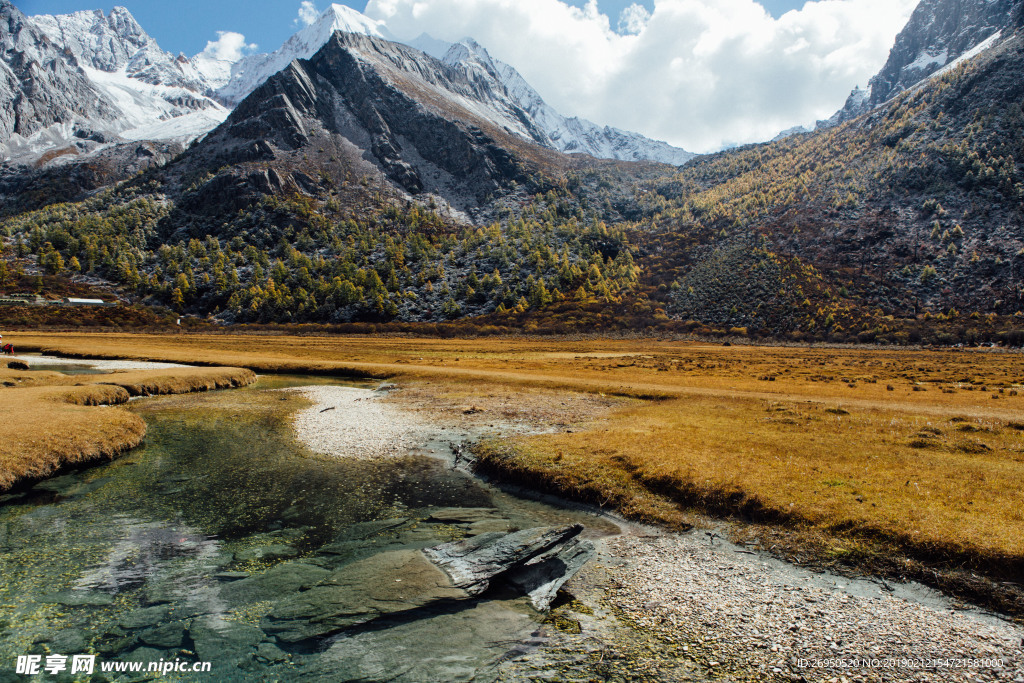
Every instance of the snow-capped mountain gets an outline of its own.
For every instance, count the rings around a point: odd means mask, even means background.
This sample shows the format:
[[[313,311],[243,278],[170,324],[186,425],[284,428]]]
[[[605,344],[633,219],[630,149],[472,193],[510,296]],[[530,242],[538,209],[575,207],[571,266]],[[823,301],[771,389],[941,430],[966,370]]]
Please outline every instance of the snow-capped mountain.
[[[275,53],[247,56],[232,67],[231,81],[217,92],[218,98],[230,104],[236,104],[272,75],[282,70],[295,59],[308,59],[322,47],[336,31],[359,34],[403,43],[438,59],[478,84],[481,93],[495,111],[500,125],[532,141],[568,153],[579,152],[602,158],[637,161],[652,160],[679,166],[692,158],[693,154],[662,142],[651,140],[639,134],[601,126],[583,119],[563,116],[548,105],[514,68],[490,56],[484,48],[471,39],[451,44],[424,34],[411,41],[397,41],[382,24],[346,6],[334,4],[322,13],[314,23],[295,34]],[[514,107],[526,112],[528,121],[520,121],[508,114]]]
[[[25,22],[64,52],[49,58],[77,76],[60,79],[71,83],[83,77],[110,115],[98,120],[104,138],[131,140],[176,140],[187,142],[207,133],[225,120],[231,109],[273,75],[288,67],[295,59],[310,59],[338,32],[363,35],[398,43],[381,23],[345,6],[334,4],[272,53],[249,55],[232,63],[204,52],[191,58],[165,53],[124,7],[116,7],[108,14],[98,10],[61,15],[38,15]],[[680,166],[695,155],[639,134],[601,126],[580,118],[563,116],[548,105],[514,68],[490,56],[486,50],[471,39],[452,44],[424,35],[405,43],[422,56],[422,69],[446,68],[454,72],[446,77],[467,78],[474,86],[476,97],[461,103],[505,130],[537,144],[566,153],[585,153],[595,157],[635,161],[652,160]],[[64,144],[73,133],[70,129],[31,150],[40,153],[44,147]],[[434,64],[428,54],[440,59],[441,65]],[[13,130],[0,139],[8,140]]]
[[[38,30],[73,56],[78,66],[102,97],[121,113],[112,128],[123,138],[129,140],[190,139],[207,132],[226,118],[228,110],[211,97],[214,89],[196,63],[182,55],[176,57],[162,50],[124,7],[115,7],[108,16],[99,10],[60,15],[38,15],[30,19]]]
[[[484,48],[470,38],[451,46],[442,58],[443,62],[455,68],[463,70],[471,80],[483,83],[495,80],[501,84],[512,101],[526,112],[535,126],[543,132],[548,139],[542,143],[560,151],[570,153],[585,153],[595,157],[633,161],[650,160],[681,166],[696,155],[663,142],[652,140],[639,134],[596,124],[577,117],[565,117],[552,108],[542,98],[513,67],[492,57]]]
[[[855,89],[841,110],[828,119],[818,122],[818,128],[829,128],[854,118],[891,99],[902,92],[956,64],[977,54],[1011,35],[1012,30],[1008,30],[1014,20],[1014,12],[1020,10],[1021,0],[921,0],[897,38],[885,65],[869,82],[867,89]]]

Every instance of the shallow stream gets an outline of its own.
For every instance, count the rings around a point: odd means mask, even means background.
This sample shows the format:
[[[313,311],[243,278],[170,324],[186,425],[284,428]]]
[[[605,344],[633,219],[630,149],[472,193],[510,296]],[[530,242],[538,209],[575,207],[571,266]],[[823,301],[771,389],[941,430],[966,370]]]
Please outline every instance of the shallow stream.
[[[0,681],[28,679],[13,673],[18,655],[96,654],[98,663],[140,661],[211,662],[211,673],[172,673],[161,680],[485,680],[502,660],[528,646],[542,619],[523,598],[494,588],[479,599],[402,607],[401,579],[382,573],[349,588],[357,599],[363,592],[385,602],[394,594],[395,613],[356,627],[287,638],[267,627],[269,614],[279,614],[306,589],[331,578],[340,568],[386,552],[424,548],[475,533],[583,522],[591,535],[614,533],[615,526],[594,516],[508,496],[453,468],[449,460],[419,452],[381,462],[333,458],[312,454],[294,439],[286,415],[306,403],[298,393],[268,390],[325,383],[352,384],[312,378],[276,376],[245,389],[135,400],[130,407],[148,422],[146,443],[115,461],[54,478],[0,499]],[[153,674],[106,674],[97,680],[148,680]],[[37,680],[84,680],[43,674]]]

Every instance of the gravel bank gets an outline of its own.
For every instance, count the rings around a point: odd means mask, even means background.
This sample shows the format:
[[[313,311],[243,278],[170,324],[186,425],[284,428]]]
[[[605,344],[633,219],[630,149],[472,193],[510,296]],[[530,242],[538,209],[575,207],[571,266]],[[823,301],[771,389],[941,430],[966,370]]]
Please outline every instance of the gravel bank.
[[[422,445],[438,432],[436,428],[390,403],[382,402],[383,393],[366,389],[335,386],[309,386],[284,390],[298,392],[315,403],[312,407],[299,412],[294,417],[294,426],[298,439],[314,452],[341,457],[351,457],[368,459],[406,454],[410,448]]]
[[[499,680],[620,681],[690,681],[856,683],[939,681],[971,682],[1024,681],[1024,629],[981,612],[959,609],[943,595],[923,587],[818,573],[724,542],[700,530],[685,534],[674,534],[625,525],[624,535],[598,542],[600,555],[566,585],[576,599],[553,612],[553,624],[545,625],[533,646],[499,666]]]
[[[718,541],[702,532],[654,537],[625,536],[611,542],[609,552],[626,563],[614,575],[611,601],[638,624],[687,645],[704,665],[717,671],[755,672],[769,680],[857,681],[1024,681],[1024,629],[978,612],[956,610],[950,601],[920,586],[902,586],[816,573]],[[866,660],[878,663],[876,668],[855,665]]]

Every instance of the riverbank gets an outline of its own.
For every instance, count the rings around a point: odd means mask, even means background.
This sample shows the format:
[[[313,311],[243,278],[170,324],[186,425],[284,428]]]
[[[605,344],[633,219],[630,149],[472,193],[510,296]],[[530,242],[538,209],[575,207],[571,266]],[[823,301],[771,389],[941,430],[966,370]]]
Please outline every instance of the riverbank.
[[[655,340],[422,339],[258,335],[193,336],[56,334],[20,340],[71,354],[240,365],[262,371],[401,379],[447,414],[472,416],[480,425],[524,405],[557,413],[567,396],[623,402],[597,416],[565,410],[543,436],[505,430],[478,450],[482,462],[498,477],[620,511],[631,518],[681,527],[701,515],[752,523],[762,546],[807,563],[921,581],[1018,617],[1024,614],[1024,490],[1024,355],[1002,350],[941,350],[733,347]]]
[[[49,371],[17,370],[0,366],[0,413],[6,417],[0,423],[0,491],[28,482],[50,476],[66,467],[115,457],[140,444],[147,433],[144,421],[136,415],[118,407],[127,403],[131,397],[164,394],[187,393],[244,386],[255,382],[256,376],[251,370],[239,368],[160,367],[150,364],[148,369],[119,369],[138,367],[115,362],[107,365],[112,371],[107,374],[70,375]],[[34,357],[19,357],[22,362],[35,363]],[[53,366],[52,359],[41,361],[43,367]],[[102,370],[104,363],[99,362],[96,366]]]

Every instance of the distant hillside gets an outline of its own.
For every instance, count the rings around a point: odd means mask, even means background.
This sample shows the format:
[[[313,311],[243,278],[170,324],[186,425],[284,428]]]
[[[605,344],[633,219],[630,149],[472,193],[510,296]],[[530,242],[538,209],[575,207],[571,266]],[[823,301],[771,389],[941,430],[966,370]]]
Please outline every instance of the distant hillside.
[[[758,326],[771,317],[774,327],[819,334],[831,327],[854,324],[874,329],[884,316],[911,317],[922,313],[967,315],[1012,314],[1023,310],[1024,236],[1024,152],[1024,41],[1018,36],[899,96],[891,103],[833,130],[718,154],[695,161],[673,177],[648,183],[642,203],[646,215],[638,231],[644,244],[658,245],[663,272],[652,271],[652,278],[672,285],[668,309],[677,315],[729,325]]]

